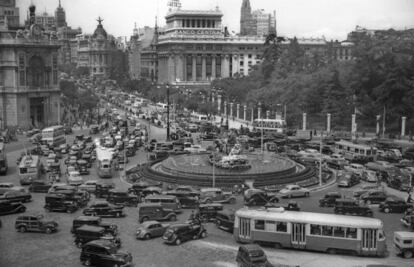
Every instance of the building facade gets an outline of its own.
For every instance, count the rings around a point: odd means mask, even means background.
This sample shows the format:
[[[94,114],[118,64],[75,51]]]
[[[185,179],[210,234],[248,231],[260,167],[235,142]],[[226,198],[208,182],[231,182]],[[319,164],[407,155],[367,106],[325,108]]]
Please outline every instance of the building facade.
[[[240,23],[240,36],[263,36],[267,35],[276,31],[276,13],[274,10],[273,14],[267,13],[262,9],[258,9],[252,12],[249,0],[243,0],[241,8]]]
[[[256,22],[254,18],[253,19],[252,11],[249,0],[243,0],[241,8],[240,23],[240,36],[252,36],[257,35],[256,24]]]
[[[156,49],[158,58],[158,83],[170,82],[192,84],[209,84],[213,79],[247,75],[254,65],[260,63],[263,51],[264,38],[260,37],[243,37],[225,36],[222,30],[222,12],[217,8],[214,10],[174,10],[168,13],[166,17],[166,27],[163,31],[159,33]]]
[[[20,127],[25,128],[32,127],[36,127],[40,128],[45,126],[59,123],[60,109],[60,90],[58,84],[58,51],[60,46],[56,34],[47,34],[43,31],[41,25],[35,24],[35,6],[30,6],[30,26],[23,30],[10,30],[3,19],[0,23],[0,92],[1,96],[0,101],[0,118],[1,128],[12,127]]]
[[[0,16],[2,16],[4,20],[5,18],[7,24],[9,28],[14,29],[20,26],[20,18],[19,9],[20,8],[16,7],[16,3],[15,0],[0,0]]]
[[[78,57],[77,62],[77,67],[84,67],[88,68],[91,78],[108,78],[110,74],[111,58],[112,53],[116,47],[114,37],[108,34],[103,27],[101,18],[97,18],[98,23],[97,27],[92,35],[88,34],[78,35],[77,38],[77,53]]]
[[[133,31],[133,35],[131,36],[129,41],[127,45],[128,60],[129,76],[130,79],[140,79],[141,77],[141,46],[139,38],[139,32],[136,23]]]

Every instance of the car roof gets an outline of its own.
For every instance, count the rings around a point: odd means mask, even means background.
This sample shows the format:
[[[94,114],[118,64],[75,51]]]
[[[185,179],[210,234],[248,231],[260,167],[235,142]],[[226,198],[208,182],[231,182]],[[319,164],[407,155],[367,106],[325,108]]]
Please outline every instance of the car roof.
[[[145,227],[146,227],[150,225],[156,224],[160,224],[160,222],[156,221],[146,221],[140,224]]]
[[[98,226],[88,225],[84,224],[86,225],[83,225],[76,229],[79,230],[94,232],[100,232],[105,230],[105,228]]]
[[[394,232],[394,235],[401,238],[407,238],[414,239],[414,232],[401,231],[398,231]]]
[[[78,216],[78,217],[74,219],[76,220],[85,221],[89,221],[100,220],[101,218],[97,216],[90,216],[80,215],[82,216]]]

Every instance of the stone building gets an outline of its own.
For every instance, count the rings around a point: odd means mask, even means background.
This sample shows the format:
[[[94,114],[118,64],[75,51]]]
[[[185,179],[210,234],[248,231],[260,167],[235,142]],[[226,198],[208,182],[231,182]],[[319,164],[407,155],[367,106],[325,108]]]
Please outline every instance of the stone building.
[[[141,75],[141,46],[139,38],[139,32],[136,23],[135,24],[135,28],[134,26],[133,34],[130,38],[130,40],[127,45],[128,60],[129,66],[129,78],[132,79],[140,79]]]
[[[265,36],[269,34],[269,33],[276,32],[276,15],[275,10],[273,14],[273,15],[269,13],[265,13],[264,9],[260,9],[252,12],[252,16],[255,24],[255,35],[261,36]]]
[[[252,11],[249,0],[243,0],[241,8],[240,23],[240,36],[252,36],[257,35],[257,29],[256,22],[252,14]]]
[[[17,30],[11,30],[7,24],[7,20],[2,19],[0,23],[0,121],[1,128],[15,126],[25,128],[33,126],[40,128],[46,125],[50,125],[59,123],[60,108],[60,90],[58,84],[58,51],[60,46],[55,33],[46,34],[42,29],[41,25],[35,24],[35,6],[30,6],[30,23],[28,27]]]
[[[88,68],[91,78],[108,78],[110,74],[111,58],[112,53],[116,48],[115,40],[113,36],[107,34],[107,33],[103,27],[101,18],[97,18],[98,23],[97,27],[92,35],[88,34],[78,35],[77,38],[77,55],[78,53],[77,67],[84,67]]]
[[[10,29],[14,29],[20,26],[20,18],[19,9],[16,5],[15,0],[0,0],[0,15],[4,18],[6,18],[8,26]]]
[[[140,51],[141,78],[155,82],[158,80],[158,56],[156,46],[158,42],[158,34],[160,30],[158,27],[157,22],[154,28],[144,27],[142,36],[140,34],[140,39],[141,53]]]

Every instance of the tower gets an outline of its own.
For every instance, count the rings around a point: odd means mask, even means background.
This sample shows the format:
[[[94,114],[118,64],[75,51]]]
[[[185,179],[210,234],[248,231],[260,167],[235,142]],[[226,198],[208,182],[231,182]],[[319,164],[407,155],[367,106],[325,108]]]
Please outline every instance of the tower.
[[[250,1],[248,0],[243,0],[241,8],[240,25],[240,34],[241,36],[250,35],[255,35],[255,25],[251,10]]]
[[[61,5],[61,1],[59,0],[59,5],[56,9],[55,13],[55,17],[56,29],[67,26],[66,19],[65,11]]]
[[[167,4],[169,12],[181,9],[181,5],[180,0],[169,0],[168,4]]]

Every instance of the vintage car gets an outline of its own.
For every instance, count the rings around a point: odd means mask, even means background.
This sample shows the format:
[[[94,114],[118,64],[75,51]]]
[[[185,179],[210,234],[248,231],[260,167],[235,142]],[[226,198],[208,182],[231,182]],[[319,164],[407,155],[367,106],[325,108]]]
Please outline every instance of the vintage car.
[[[403,217],[400,221],[402,222],[402,224],[411,229],[414,230],[414,213],[411,209],[411,211],[406,211]]]
[[[319,206],[322,207],[334,207],[337,199],[341,199],[342,198],[342,194],[338,192],[329,192],[325,194],[323,198],[319,199]]]
[[[0,200],[0,216],[3,215],[5,215],[17,213],[21,213],[26,211],[26,207],[23,204],[9,201],[5,200]]]
[[[43,215],[39,214],[40,215],[22,215],[17,217],[15,224],[15,229],[20,232],[23,233],[27,231],[32,232],[44,232],[49,234],[57,231],[58,229],[58,223],[52,220],[46,220]]]
[[[126,252],[119,251],[116,245],[109,240],[100,239],[98,240],[91,241],[82,246],[82,251],[80,256],[80,260],[83,265],[88,266],[121,266],[125,267],[128,266],[132,266],[132,257],[130,253]]]
[[[218,228],[228,232],[233,233],[234,222],[235,216],[235,211],[233,210],[228,209],[224,209],[220,211],[217,211],[217,213],[215,217],[215,221],[216,225]]]
[[[255,244],[247,244],[239,247],[236,257],[237,266],[246,267],[260,266],[263,267],[270,267],[274,265],[270,264],[263,250],[259,245]]]
[[[353,190],[353,197],[358,198],[362,195],[370,191],[381,190],[382,190],[382,188],[376,184],[365,184],[360,186],[359,186]]]
[[[185,193],[191,196],[195,197],[199,197],[200,195],[200,191],[195,189],[190,186],[177,186],[175,189],[167,191],[166,194],[175,195],[173,194]]]
[[[283,208],[283,210],[296,211],[300,211],[300,207],[298,203],[295,201],[290,200],[289,202],[285,204],[277,203],[269,203],[265,204],[265,208]]]
[[[96,186],[98,182],[97,180],[90,180],[86,181],[77,188],[81,191],[84,191],[92,193],[95,192],[96,188]]]
[[[267,192],[263,190],[253,188],[255,189],[249,189],[245,190],[244,195],[244,204],[247,206],[263,206],[267,204],[268,203],[278,203],[279,199],[275,194]]]
[[[170,244],[180,245],[181,243],[186,241],[191,240],[202,238],[204,238],[207,236],[207,232],[203,225],[201,224],[187,223],[183,223],[181,224],[176,224],[169,226],[162,237],[165,243]]]
[[[123,209],[123,206],[112,205],[110,204],[106,201],[96,201],[96,202],[92,204],[88,207],[83,210],[83,214],[86,215],[98,216],[103,217],[103,216],[110,217],[121,217],[125,216]]]
[[[5,194],[0,195],[0,200],[7,200],[11,202],[30,202],[32,199],[32,197],[30,193],[14,190],[10,190],[10,191],[3,193]]]
[[[114,236],[108,233],[105,228],[99,226],[89,225],[83,225],[79,227],[78,227],[74,233],[75,238],[74,242],[76,246],[80,248],[81,247],[86,243],[95,240],[101,239],[108,240],[114,244],[115,246],[119,248],[121,246],[121,242],[120,238]]]
[[[338,178],[339,178],[339,180],[337,184],[338,187],[346,187],[348,188],[360,183],[360,179],[358,175],[355,173],[347,171],[347,172],[342,173]]]
[[[289,185],[287,185],[282,189],[278,192],[278,195],[283,198],[302,197],[309,197],[310,195],[310,193],[309,189],[301,187],[301,186],[293,184]]]
[[[139,201],[137,196],[132,194],[128,193],[128,191],[119,190],[115,189],[111,189],[108,193],[107,201],[113,204],[121,204],[127,206],[137,206]]]
[[[29,192],[43,193],[47,193],[50,188],[52,185],[52,183],[46,180],[34,180],[28,188]]]
[[[50,193],[45,196],[45,204],[44,208],[48,211],[55,211],[71,213],[75,212],[78,208],[77,202],[73,200],[69,200],[66,195],[57,193]]]
[[[78,228],[83,225],[88,225],[99,226],[105,228],[105,231],[109,233],[115,237],[118,233],[118,226],[109,222],[103,221],[100,217],[96,216],[85,216],[81,215],[74,219],[72,224],[71,233],[75,233],[77,228]]]
[[[391,213],[403,213],[407,211],[409,209],[413,210],[413,206],[410,204],[405,202],[405,200],[392,196],[388,196],[385,201],[380,203],[379,208],[380,212]]]
[[[373,212],[369,207],[362,205],[359,204],[356,200],[352,199],[336,199],[334,210],[334,213],[337,214],[349,215],[364,216],[371,217],[373,216]]]
[[[77,167],[80,175],[89,175],[88,162],[86,160],[80,159],[82,160],[77,160]]]
[[[374,191],[369,191],[365,193],[360,196],[360,200],[369,205],[370,204],[378,204],[385,201],[388,196],[387,195],[384,191],[380,190],[372,190]]]
[[[414,254],[414,232],[396,231],[398,232],[394,232],[394,246],[398,255],[402,255],[404,258],[408,259],[413,258]]]
[[[216,217],[218,211],[222,211],[223,209],[223,205],[219,203],[209,203],[207,204],[201,204],[199,205],[195,215],[195,218],[197,218],[201,220],[203,222],[215,221]]]
[[[171,209],[164,208],[161,204],[145,203],[143,203],[138,206],[138,219],[139,223],[143,223],[143,222],[152,220],[161,221],[175,221],[177,220],[177,216],[175,212]]]
[[[139,226],[136,231],[136,238],[139,239],[147,239],[147,240],[152,238],[159,237],[163,236],[166,230],[170,225],[171,224],[163,224],[157,221],[146,221],[139,225]]]
[[[204,188],[200,190],[200,198],[199,196],[200,203],[226,203],[235,204],[236,202],[236,196],[235,196],[230,192],[224,192],[219,188]]]
[[[98,198],[104,198],[108,197],[109,191],[110,190],[116,187],[114,183],[97,183],[96,185],[95,192],[95,196]]]
[[[199,203],[199,199],[197,196],[193,196],[191,193],[187,192],[181,192],[173,190],[169,191],[168,191],[164,194],[169,195],[171,195],[176,197],[181,205],[182,208],[193,208],[198,207]]]
[[[90,128],[89,134],[93,135],[94,134],[98,134],[99,132],[99,126],[97,125],[91,125]]]
[[[68,175],[67,181],[69,185],[78,186],[82,184],[83,182],[83,178],[80,173],[79,171],[70,171]]]

